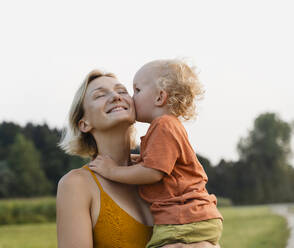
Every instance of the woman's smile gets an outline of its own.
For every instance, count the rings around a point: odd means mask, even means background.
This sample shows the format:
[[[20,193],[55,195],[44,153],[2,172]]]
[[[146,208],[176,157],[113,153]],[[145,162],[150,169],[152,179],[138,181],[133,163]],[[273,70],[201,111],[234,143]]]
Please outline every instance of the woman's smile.
[[[109,114],[110,113],[123,111],[128,110],[128,108],[124,106],[115,106],[113,107],[105,113]]]

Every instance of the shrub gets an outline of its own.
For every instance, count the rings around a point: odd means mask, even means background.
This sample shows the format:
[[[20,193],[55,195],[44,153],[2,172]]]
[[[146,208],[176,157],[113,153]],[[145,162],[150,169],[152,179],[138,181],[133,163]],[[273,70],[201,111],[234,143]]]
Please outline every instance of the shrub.
[[[232,201],[230,200],[232,199],[221,197],[217,197],[217,206],[220,207],[228,207],[233,205]]]
[[[46,197],[44,198],[40,198],[18,199],[4,200],[0,200],[0,225],[7,224],[35,223],[48,222],[54,222],[56,218],[56,201],[54,197]]]

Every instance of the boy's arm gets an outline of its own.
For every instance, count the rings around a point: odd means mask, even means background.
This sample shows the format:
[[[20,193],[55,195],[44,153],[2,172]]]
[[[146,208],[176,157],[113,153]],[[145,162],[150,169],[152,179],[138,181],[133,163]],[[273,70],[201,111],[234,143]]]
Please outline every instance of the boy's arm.
[[[143,163],[138,163],[134,165],[130,166],[120,166],[108,156],[102,156],[98,155],[96,159],[90,162],[89,167],[91,170],[110,180],[126,184],[150,184],[155,183],[161,180],[164,174],[163,172],[150,168],[144,167]]]

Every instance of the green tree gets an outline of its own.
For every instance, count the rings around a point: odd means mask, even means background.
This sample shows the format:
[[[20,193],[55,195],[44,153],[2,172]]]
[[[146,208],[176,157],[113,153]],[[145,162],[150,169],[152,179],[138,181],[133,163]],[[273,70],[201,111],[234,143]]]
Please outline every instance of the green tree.
[[[12,185],[13,180],[15,180],[15,176],[11,169],[9,167],[6,161],[0,161],[0,198],[5,198],[9,197]]]
[[[20,196],[24,197],[41,195],[50,194],[51,186],[43,171],[40,166],[40,154],[36,149],[32,141],[25,138],[25,136],[20,133],[16,135],[14,143],[10,146],[7,162],[13,178],[11,178],[9,196],[13,197]]]
[[[11,122],[4,122],[0,124],[0,160],[6,160],[9,148],[13,143],[16,135],[21,132],[21,127],[18,125]]]
[[[208,177],[208,182],[206,186],[207,189],[209,193],[218,194],[218,189],[219,188],[215,187],[216,179],[216,171],[214,166],[212,166],[211,162],[205,157],[199,154],[196,155],[199,161],[203,167]]]
[[[240,163],[236,170],[236,177],[240,186],[239,190],[241,195],[239,198],[240,203],[267,203],[293,200],[294,198],[291,193],[293,190],[289,176],[289,171],[293,171],[293,169],[289,164],[289,156],[291,153],[290,140],[291,142],[291,125],[288,123],[280,119],[279,116],[274,113],[265,113],[257,117],[254,123],[254,127],[249,133],[248,137],[241,139],[238,145],[238,149],[240,157]]]
[[[35,146],[41,154],[41,160],[40,165],[46,176],[53,186],[52,193],[55,194],[57,186],[57,183],[62,176],[70,170],[81,167],[89,161],[76,156],[69,156],[56,145],[60,141],[61,135],[61,131],[54,129],[50,129],[47,124],[40,125],[36,125],[29,123],[24,127],[23,132],[25,136],[33,141]]]

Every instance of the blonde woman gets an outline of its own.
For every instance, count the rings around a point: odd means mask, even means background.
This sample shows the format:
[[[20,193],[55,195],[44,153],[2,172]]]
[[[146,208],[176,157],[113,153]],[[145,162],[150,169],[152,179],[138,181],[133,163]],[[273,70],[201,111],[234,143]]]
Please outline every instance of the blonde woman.
[[[136,186],[117,183],[106,179],[99,175],[93,173],[86,165],[81,168],[73,170],[66,174],[59,182],[57,193],[57,232],[59,248],[92,248],[103,247],[144,248],[150,238],[152,230],[152,218],[147,205],[138,197]],[[69,125],[65,135],[60,145],[67,153],[93,159],[98,155],[107,155],[123,167],[131,164],[130,155],[131,138],[133,127],[132,125],[135,121],[135,111],[133,101],[125,88],[112,73],[106,73],[96,70],[89,73],[74,97],[69,116]],[[195,245],[173,244],[164,247],[212,247],[204,243],[199,243]]]

